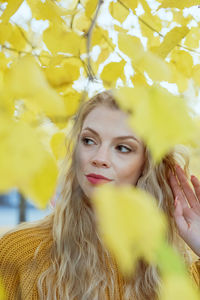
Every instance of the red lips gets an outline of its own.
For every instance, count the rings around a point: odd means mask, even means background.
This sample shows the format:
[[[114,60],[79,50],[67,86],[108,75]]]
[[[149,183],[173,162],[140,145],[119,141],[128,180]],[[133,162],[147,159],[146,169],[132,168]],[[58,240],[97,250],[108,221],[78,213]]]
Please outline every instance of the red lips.
[[[103,179],[111,181],[111,179],[104,177],[104,176],[92,173],[85,176],[89,177],[87,176],[92,177],[99,179]]]
[[[112,181],[112,180],[108,178],[101,175],[96,174],[92,173],[87,175],[86,176],[89,182],[94,184],[106,182],[104,181]]]

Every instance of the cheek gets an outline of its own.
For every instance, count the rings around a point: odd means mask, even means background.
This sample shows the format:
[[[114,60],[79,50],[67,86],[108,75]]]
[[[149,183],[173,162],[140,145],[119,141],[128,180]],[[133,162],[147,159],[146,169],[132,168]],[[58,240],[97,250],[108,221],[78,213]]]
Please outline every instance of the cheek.
[[[77,163],[79,170],[82,170],[86,168],[88,164],[89,160],[90,160],[88,151],[84,151],[86,150],[81,147],[80,146],[77,150]]]
[[[143,159],[139,157],[136,157],[130,160],[124,161],[122,161],[120,165],[119,163],[116,168],[116,174],[119,182],[123,183],[136,183],[137,180],[141,173],[143,164]]]

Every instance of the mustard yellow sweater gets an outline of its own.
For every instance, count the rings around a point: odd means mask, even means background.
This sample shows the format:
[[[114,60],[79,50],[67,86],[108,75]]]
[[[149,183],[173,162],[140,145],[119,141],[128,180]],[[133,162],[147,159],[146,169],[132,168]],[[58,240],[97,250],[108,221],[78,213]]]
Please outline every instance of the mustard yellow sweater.
[[[38,300],[39,298],[37,290],[37,283],[39,275],[48,268],[50,261],[50,248],[52,243],[48,229],[38,228],[29,228],[27,229],[23,229],[10,233],[4,235],[0,240],[0,277],[7,294],[8,300]],[[122,291],[123,281],[115,264],[115,271],[116,275],[115,279],[116,283],[116,295],[115,300],[122,300]],[[200,263],[199,261],[191,266],[191,274],[198,285],[200,285]],[[109,296],[105,297],[109,300]]]

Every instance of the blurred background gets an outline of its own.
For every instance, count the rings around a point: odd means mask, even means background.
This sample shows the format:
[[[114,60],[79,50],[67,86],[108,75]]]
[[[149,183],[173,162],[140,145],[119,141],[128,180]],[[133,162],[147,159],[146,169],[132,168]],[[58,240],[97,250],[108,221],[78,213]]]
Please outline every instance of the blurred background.
[[[42,218],[49,214],[52,210],[51,208],[47,208],[46,210],[40,210],[36,208],[36,207],[32,205],[29,199],[25,199],[15,188],[7,194],[0,194],[0,233],[15,226],[20,223],[26,221],[34,221]]]

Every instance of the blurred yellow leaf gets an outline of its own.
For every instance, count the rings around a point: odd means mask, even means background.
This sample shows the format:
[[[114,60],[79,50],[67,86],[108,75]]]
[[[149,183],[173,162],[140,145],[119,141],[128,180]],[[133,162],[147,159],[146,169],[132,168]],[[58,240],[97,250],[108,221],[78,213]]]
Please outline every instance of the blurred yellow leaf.
[[[173,50],[170,57],[171,58],[170,62],[176,67],[176,69],[186,77],[188,78],[191,77],[193,65],[193,59],[191,55],[187,52],[183,50]]]
[[[0,188],[1,192],[5,192],[14,187],[18,187],[20,189],[29,183],[35,175],[40,173],[40,170],[44,162],[50,155],[43,147],[39,138],[35,130],[33,129],[27,124],[23,122],[15,121],[2,115],[1,114],[0,123],[0,141],[1,145],[0,150],[0,170],[1,174]],[[43,188],[48,190],[52,188],[44,185]],[[46,174],[47,180],[50,175]],[[57,172],[56,165],[54,172]]]
[[[200,5],[199,4],[199,0],[183,0],[179,1],[175,0],[163,0],[161,6],[159,6],[159,10],[161,8],[176,8],[183,9],[187,7],[196,6]]]
[[[195,126],[189,114],[188,107],[183,99],[170,93],[166,89],[156,86],[136,86],[133,88],[121,88],[113,92],[122,108],[130,110],[134,112],[129,119],[129,124],[133,129],[144,141],[151,152],[153,157],[156,162],[160,161],[165,154],[169,151],[177,144],[183,144],[190,141],[194,135]]]
[[[60,52],[72,54],[75,56],[79,56],[79,49],[81,42],[81,36],[80,36],[76,33],[72,31],[68,31],[68,28],[64,26],[59,26],[58,24],[51,25],[48,29],[44,31],[43,35],[43,39],[46,45],[53,55],[55,55],[59,53]]]
[[[130,78],[134,86],[137,85],[147,85],[147,83],[144,75],[138,72],[137,72]]]
[[[162,300],[177,300],[181,299],[182,300],[186,300],[190,299],[193,300],[198,300],[199,298],[199,294],[195,286],[193,286],[192,282],[185,276],[179,274],[177,275],[165,276],[163,279],[163,283],[161,289],[161,294],[159,299]]]
[[[200,86],[200,64],[196,64],[198,65],[193,66],[192,71],[192,77],[195,83],[199,86]]]
[[[186,46],[190,48],[199,48],[200,36],[200,27],[198,26],[196,27],[192,27],[190,30],[190,31],[186,37],[184,44]]]
[[[156,55],[150,52],[145,52],[142,44],[139,38],[125,34],[121,33],[119,33],[118,38],[118,43],[119,49],[129,56],[129,57],[132,61],[133,68],[137,70],[138,70],[142,75],[145,70],[153,80],[159,81],[166,80],[170,80],[171,74],[171,72],[166,62],[164,61]]]
[[[173,15],[173,21],[180,25],[185,26],[191,21],[192,21],[193,18],[192,15],[188,15],[187,17],[184,15],[183,10],[174,10],[172,11]],[[191,27],[190,31],[192,29]],[[186,38],[187,40],[187,37]]]
[[[114,256],[122,272],[126,275],[131,275],[134,269],[137,260],[142,257],[151,263],[155,262],[155,250],[158,248],[165,230],[165,221],[164,217],[158,209],[153,197],[141,190],[128,186],[115,187],[110,184],[106,184],[96,189],[93,198],[94,207],[97,217],[97,223],[102,237],[105,244]]]
[[[147,72],[150,78],[155,81],[170,81],[172,74],[170,69],[167,63],[162,59],[149,51],[149,52],[144,53],[143,58],[142,56],[136,64],[135,63],[136,68],[140,70],[140,72]]]
[[[91,24],[91,20],[87,17],[84,11],[85,10],[79,10],[75,15],[73,19],[72,28],[76,33],[81,34],[86,34],[88,31]]]
[[[179,42],[186,36],[189,31],[189,29],[185,26],[183,27],[175,27],[170,31],[168,32],[164,38],[164,39],[160,46],[156,49],[154,49],[154,53],[155,53],[159,56],[164,59]]]
[[[112,62],[106,65],[105,66],[100,76],[101,79],[107,84],[109,84],[114,85],[118,78],[123,78],[124,76],[124,69],[126,62],[127,61],[122,60],[119,62]]]
[[[22,98],[23,99],[32,102],[32,105],[35,105],[40,112],[44,112],[48,114],[63,114],[64,104],[61,97],[51,88],[46,79],[43,73],[38,66],[35,61],[33,57],[29,56],[24,56],[17,61],[10,69],[7,73],[5,79],[5,84],[4,89],[5,93],[13,99],[13,100]]]
[[[31,178],[27,183],[22,185],[21,188],[22,193],[26,195],[26,197],[30,198],[38,208],[43,209],[45,209],[50,200],[54,193],[57,185],[58,170],[56,162],[51,156],[48,152],[47,152],[45,157],[37,172],[35,172],[33,176]]]
[[[51,148],[56,159],[63,159],[65,157],[66,151],[66,147],[65,143],[66,141],[66,137],[64,133],[62,132],[58,132],[52,136],[51,143]]]
[[[140,39],[137,37],[122,33],[119,33],[118,36],[118,45],[119,49],[132,59],[134,62],[138,60],[142,57],[144,53],[144,49]]]
[[[17,26],[7,22],[1,22],[0,25],[0,42],[1,44],[5,44],[7,42],[17,51],[24,50],[27,45],[26,41],[23,36],[22,33],[25,35],[23,29],[19,29]]]
[[[109,6],[109,10],[112,17],[117,20],[121,23],[125,21],[125,20],[129,14],[129,10],[126,9],[122,4],[117,1],[118,2],[111,2]]]

